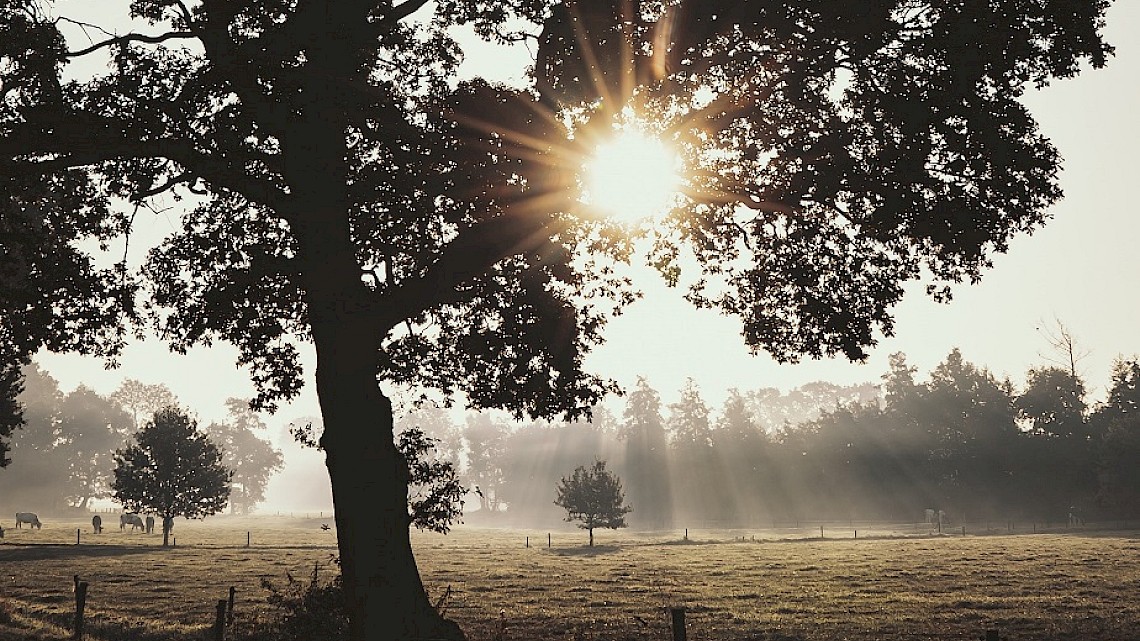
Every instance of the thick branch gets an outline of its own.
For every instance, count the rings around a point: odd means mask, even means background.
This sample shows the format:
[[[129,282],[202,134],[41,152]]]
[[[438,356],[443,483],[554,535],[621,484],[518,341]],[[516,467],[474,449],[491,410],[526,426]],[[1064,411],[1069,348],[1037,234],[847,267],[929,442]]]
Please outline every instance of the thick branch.
[[[0,172],[39,175],[70,168],[94,165],[103,162],[133,158],[164,158],[180,165],[188,173],[202,178],[216,187],[234,191],[249,200],[266,206],[280,213],[286,211],[285,204],[288,194],[270,182],[249,176],[244,168],[220,158],[199,152],[190,141],[178,139],[134,140],[127,137],[123,123],[90,115],[75,113],[49,119],[37,119],[38,128],[29,127],[27,131],[18,130],[0,141]],[[12,158],[52,155],[49,159],[16,161]]]
[[[113,45],[121,45],[131,42],[139,42],[151,44],[156,44],[175,39],[186,39],[196,37],[194,33],[186,31],[175,31],[153,36],[133,33],[122,36],[111,38],[74,52],[68,52],[65,56],[71,58],[81,57],[105,47]]]
[[[404,2],[395,6],[388,12],[380,23],[382,27],[389,28],[417,11],[427,4],[428,0],[407,0]]]
[[[441,257],[420,276],[404,279],[397,287],[381,295],[381,307],[399,321],[416,315],[434,306],[461,300],[457,287],[483,274],[503,259],[523,253],[539,251],[550,244],[551,221],[548,217],[530,214],[508,214],[480,222],[466,229],[446,247]]]

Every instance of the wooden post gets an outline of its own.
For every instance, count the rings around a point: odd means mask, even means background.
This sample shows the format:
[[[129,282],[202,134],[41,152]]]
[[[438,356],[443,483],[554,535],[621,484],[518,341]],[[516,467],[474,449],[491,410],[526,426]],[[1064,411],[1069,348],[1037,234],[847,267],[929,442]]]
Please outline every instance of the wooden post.
[[[251,538],[250,531],[247,531],[247,539],[246,546],[247,548],[250,547],[250,542]]]
[[[688,533],[688,528],[685,528],[684,540],[686,540],[686,542],[689,538]]]
[[[225,619],[227,603],[226,599],[222,599],[217,601],[216,616],[214,627],[214,637],[215,641],[224,641]]]
[[[227,607],[226,623],[227,627],[233,625],[234,615],[234,604],[236,587],[232,586],[229,589],[229,593]]]
[[[76,533],[76,545],[80,545],[80,533],[81,529],[77,528]]]
[[[551,546],[551,535],[552,534],[548,533],[548,548],[552,547]]]
[[[74,575],[76,609],[75,613],[73,629],[73,639],[82,641],[84,633],[84,614],[85,604],[88,587],[88,582],[80,581],[78,575]]]
[[[857,539],[857,530],[854,530],[854,538]]]
[[[683,607],[672,607],[670,609],[672,620],[672,635],[673,641],[686,641],[687,637],[685,627],[685,611]]]
[[[965,536],[966,532],[966,529],[964,525],[961,528],[961,532],[962,536]]]
[[[527,536],[526,539],[526,543],[525,547],[528,548],[529,548],[529,536]]]
[[[820,528],[820,536],[822,540],[824,537],[824,529],[821,523]]]

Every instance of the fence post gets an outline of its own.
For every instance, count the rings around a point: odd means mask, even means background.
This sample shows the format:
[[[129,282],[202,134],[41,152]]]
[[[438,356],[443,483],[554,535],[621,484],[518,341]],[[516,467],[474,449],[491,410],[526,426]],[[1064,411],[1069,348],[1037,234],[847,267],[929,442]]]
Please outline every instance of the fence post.
[[[672,635],[673,641],[686,641],[687,638],[685,626],[685,611],[683,607],[672,607],[670,609],[672,620]]]
[[[247,531],[247,539],[246,546],[247,548],[251,546],[250,545],[251,536],[249,531]]]
[[[214,637],[215,641],[224,641],[225,618],[227,603],[226,599],[222,599],[217,601],[216,612],[216,617],[214,627]]]
[[[88,582],[80,581],[78,575],[74,575],[76,607],[73,630],[73,639],[82,641],[84,633],[84,614],[85,604],[88,587]]]
[[[822,540],[824,537],[824,528],[822,524],[820,526],[820,536]]]
[[[230,585],[229,590],[229,594],[227,607],[226,624],[228,626],[232,626],[234,618],[234,604],[236,587]]]
[[[525,547],[528,548],[529,548],[529,536],[526,537],[526,542]]]
[[[77,528],[76,533],[76,545],[80,545],[80,533],[81,529]]]

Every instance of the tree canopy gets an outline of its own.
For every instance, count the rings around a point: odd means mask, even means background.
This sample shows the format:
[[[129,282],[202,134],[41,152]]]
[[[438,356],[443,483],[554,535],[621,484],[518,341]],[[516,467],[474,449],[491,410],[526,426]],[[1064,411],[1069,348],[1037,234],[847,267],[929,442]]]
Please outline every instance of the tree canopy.
[[[266,425],[249,407],[248,399],[230,398],[226,402],[229,420],[211,423],[204,431],[223,453],[223,464],[231,473],[231,490],[229,498],[231,512],[245,514],[252,512],[256,505],[264,500],[264,494],[270,478],[274,473],[280,471],[283,465],[283,455],[266,439],[260,438],[256,432],[265,432]]]
[[[636,295],[610,262],[632,260],[639,234],[651,241],[646,259],[674,284],[691,255],[690,301],[741,317],[745,343],[783,360],[835,354],[862,359],[878,333],[889,334],[904,284],[927,272],[931,294],[945,299],[948,284],[975,279],[1014,234],[1038,228],[1057,197],[1058,155],[1019,100],[1026,88],[1103,65],[1111,50],[1099,34],[1108,0],[877,0],[866,4],[807,0],[402,0],[313,0],[253,2],[138,0],[123,2],[139,29],[92,42],[64,36],[79,23],[40,0],[0,0],[0,208],[6,271],[0,279],[0,344],[17,360],[45,347],[116,357],[133,329],[149,327],[178,351],[224,339],[237,347],[265,409],[294,396],[303,382],[296,342],[313,341],[353,640],[390,638],[393,624],[367,615],[385,605],[402,613],[396,636],[460,636],[427,603],[406,536],[407,467],[394,444],[390,402],[376,381],[465,393],[472,408],[497,407],[522,415],[582,414],[616,385],[582,368],[584,354],[601,341],[605,320]],[[662,223],[633,230],[592,213],[578,198],[579,165],[598,141],[636,125],[679,149],[686,167],[682,196]],[[456,78],[463,51],[450,30],[464,24],[494,44],[528,41],[535,53],[527,87]],[[127,242],[133,218],[172,198],[186,198],[180,229],[136,265],[94,260],[94,252]],[[62,76],[70,63],[107,57],[109,65],[75,80]]]
[[[113,497],[130,512],[153,512],[163,519],[163,546],[168,544],[169,532],[168,523],[173,517],[198,518],[216,513],[224,509],[230,495],[230,471],[222,465],[222,452],[198,427],[196,421],[177,408],[169,407],[158,411],[133,438],[134,442],[116,452],[113,487]]]

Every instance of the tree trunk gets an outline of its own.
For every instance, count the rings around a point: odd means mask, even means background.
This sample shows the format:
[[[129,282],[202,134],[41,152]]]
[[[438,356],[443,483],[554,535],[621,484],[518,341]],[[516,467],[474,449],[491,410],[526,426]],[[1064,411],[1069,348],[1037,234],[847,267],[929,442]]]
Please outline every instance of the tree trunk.
[[[408,468],[393,441],[393,419],[391,402],[379,391],[371,364],[376,357],[369,348],[377,339],[351,331],[315,334],[318,359],[317,384],[324,422],[323,446],[332,485],[342,575],[350,621],[350,640],[355,641],[442,639],[464,639],[464,635],[455,623],[444,620],[431,605],[416,566],[410,540],[407,495]]]
[[[592,547],[594,546],[593,528],[591,526],[589,529],[588,527],[589,539],[589,546]]]
[[[313,73],[306,78],[312,84],[301,94],[300,111],[282,139],[285,174],[292,190],[292,227],[298,243],[298,259],[317,361],[316,380],[324,427],[321,440],[331,481],[341,570],[352,641],[464,640],[458,625],[442,618],[431,605],[418,572],[410,542],[408,504],[408,469],[394,442],[392,405],[378,387],[382,340],[392,326],[407,317],[401,310],[379,309],[374,295],[361,281],[362,271],[351,235],[346,140],[347,118],[335,99],[343,88],[336,83],[357,73],[351,70],[359,61],[346,40],[327,39],[306,50]],[[330,8],[352,8],[352,3],[329,3]]]

